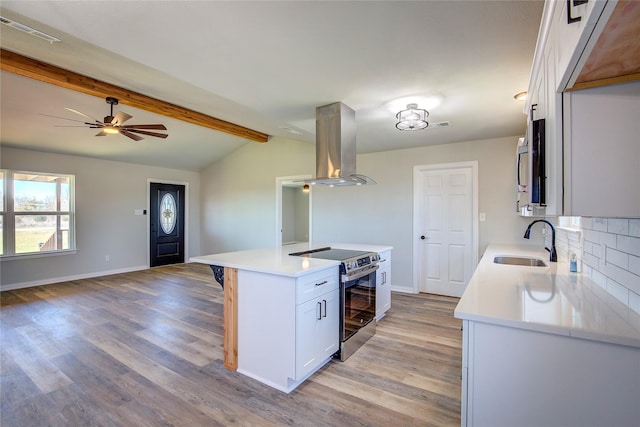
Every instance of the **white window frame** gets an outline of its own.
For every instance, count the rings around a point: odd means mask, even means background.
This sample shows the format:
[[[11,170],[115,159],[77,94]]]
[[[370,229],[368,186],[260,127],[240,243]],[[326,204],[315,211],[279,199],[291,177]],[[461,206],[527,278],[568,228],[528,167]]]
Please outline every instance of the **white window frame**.
[[[0,212],[2,219],[2,253],[0,256],[0,261],[15,259],[19,259],[52,256],[65,254],[76,253],[75,218],[75,176],[70,174],[65,174],[45,172],[22,171],[7,169],[0,169],[3,174],[3,208]],[[60,225],[60,217],[65,216],[69,216],[69,247],[65,249],[56,249],[44,251],[21,253],[15,253],[15,219],[16,215],[44,215],[55,216],[58,218],[56,227],[58,234],[62,232]],[[50,176],[62,178],[67,178],[69,182],[69,210],[60,210],[61,203],[60,198],[60,187],[58,186],[57,192],[56,211],[15,212],[14,199],[14,179],[16,174],[22,174],[42,176]]]

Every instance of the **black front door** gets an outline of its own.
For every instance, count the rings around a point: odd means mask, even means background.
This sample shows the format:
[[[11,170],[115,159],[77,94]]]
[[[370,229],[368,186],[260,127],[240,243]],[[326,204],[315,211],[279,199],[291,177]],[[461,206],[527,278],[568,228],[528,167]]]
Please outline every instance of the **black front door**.
[[[184,234],[185,186],[159,183],[150,183],[150,267],[184,262]]]

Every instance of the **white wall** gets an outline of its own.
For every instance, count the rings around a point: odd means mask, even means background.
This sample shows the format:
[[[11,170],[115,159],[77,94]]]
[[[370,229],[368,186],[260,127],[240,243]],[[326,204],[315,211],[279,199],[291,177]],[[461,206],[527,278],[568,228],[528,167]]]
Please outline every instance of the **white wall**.
[[[278,138],[273,138],[265,144],[253,143],[245,145],[222,160],[202,171],[201,227],[202,253],[207,254],[271,246],[275,245],[276,216],[275,177],[295,176],[315,173],[315,145]]]
[[[487,214],[487,221],[479,224],[480,253],[491,242],[542,244],[542,239],[533,234],[530,242],[521,238],[529,222],[515,214],[515,149],[517,137],[496,139],[357,155],[358,172],[372,177],[378,184],[373,186],[332,188],[313,186],[313,240],[319,242],[344,242],[392,245],[395,249],[392,259],[394,289],[412,289],[413,246],[413,166],[418,165],[477,160],[479,164],[479,211]],[[201,178],[203,191],[202,206],[202,254],[272,246],[275,242],[275,177],[315,173],[315,149],[313,145],[275,138],[266,144],[248,144],[204,171]]]
[[[73,254],[24,259],[2,260],[1,266],[0,286],[5,289],[28,285],[51,283],[71,278],[90,277],[121,271],[127,271],[147,267],[147,232],[148,216],[134,216],[134,209],[148,209],[147,193],[148,179],[154,179],[188,183],[189,198],[187,202],[189,215],[185,222],[189,232],[187,239],[189,256],[200,255],[200,173],[100,160],[89,158],[47,153],[2,147],[0,153],[1,168],[29,171],[74,174],[76,178],[76,225],[77,253]],[[109,255],[110,261],[105,263],[105,255]]]
[[[524,240],[522,236],[530,220],[519,217],[515,211],[515,151],[517,136],[495,139],[425,147],[368,154],[358,156],[358,172],[377,180],[377,185],[364,187],[324,188],[314,189],[313,234],[326,241],[351,241],[364,243],[392,245],[395,249],[392,257],[393,289],[410,291],[412,286],[413,258],[413,239],[418,237],[413,234],[413,166],[478,160],[479,212],[486,212],[486,221],[479,223],[479,247],[481,255],[489,243],[512,243],[542,245],[542,239],[533,232],[531,241]]]

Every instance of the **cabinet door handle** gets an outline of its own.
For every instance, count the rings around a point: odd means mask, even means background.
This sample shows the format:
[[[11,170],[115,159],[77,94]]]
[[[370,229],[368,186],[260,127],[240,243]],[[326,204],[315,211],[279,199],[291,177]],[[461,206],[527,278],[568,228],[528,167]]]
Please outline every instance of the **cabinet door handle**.
[[[321,317],[327,317],[327,301],[325,300],[323,300],[324,310],[324,315]]]
[[[316,283],[315,286],[321,286],[328,283],[328,281],[326,280],[319,283]]]
[[[321,320],[322,318],[322,305],[320,301],[318,301],[317,304],[318,309],[317,311],[318,315],[317,320]]]
[[[580,16],[576,17],[572,17],[571,12],[571,8],[574,6],[579,6],[588,3],[588,0],[567,0],[567,18],[568,24],[570,24],[581,21],[581,17]]]

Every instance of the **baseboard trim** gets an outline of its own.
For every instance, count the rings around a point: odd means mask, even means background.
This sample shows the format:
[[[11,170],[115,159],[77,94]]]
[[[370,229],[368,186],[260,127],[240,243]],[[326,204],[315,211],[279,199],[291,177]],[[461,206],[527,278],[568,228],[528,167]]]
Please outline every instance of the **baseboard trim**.
[[[126,273],[148,269],[150,267],[144,266],[137,266],[119,269],[88,273],[84,274],[51,278],[41,280],[4,285],[0,285],[0,291],[5,291],[26,288],[31,287],[48,285],[75,280],[87,279],[115,274]]]

